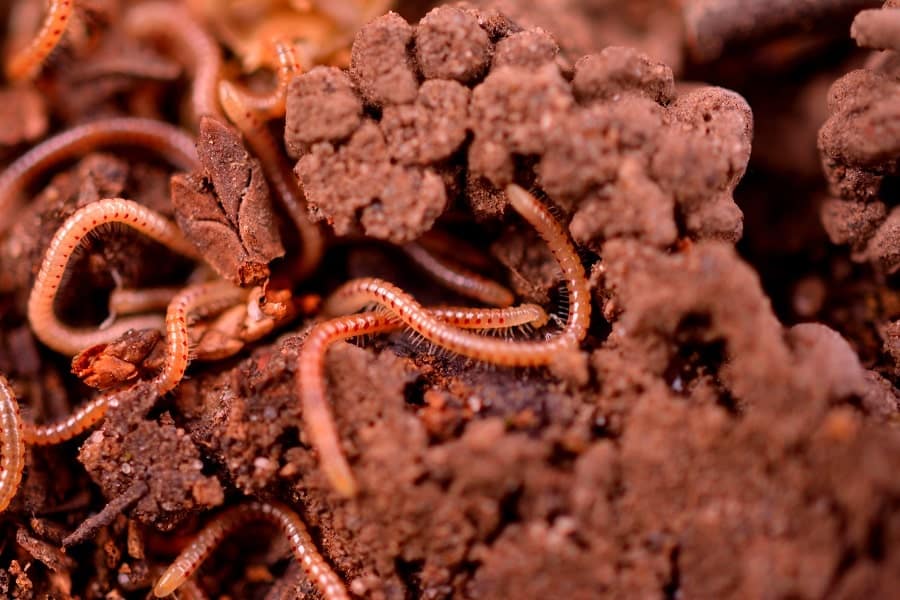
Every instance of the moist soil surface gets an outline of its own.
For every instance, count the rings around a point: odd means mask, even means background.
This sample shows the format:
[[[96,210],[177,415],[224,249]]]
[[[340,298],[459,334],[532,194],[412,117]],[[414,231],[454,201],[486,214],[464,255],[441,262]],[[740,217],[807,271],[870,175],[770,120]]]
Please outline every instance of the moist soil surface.
[[[0,224],[0,372],[11,381],[27,421],[56,422],[101,390],[118,389],[120,401],[93,430],[61,445],[28,448],[25,474],[14,501],[0,518],[0,598],[148,598],[155,579],[201,527],[225,508],[252,499],[283,501],[303,518],[318,549],[356,598],[892,598],[900,587],[900,218],[900,10],[896,1],[665,1],[486,0],[442,6],[405,0],[384,16],[367,15],[288,83],[284,117],[265,125],[326,239],[323,259],[311,276],[298,272],[301,243],[265,161],[224,117],[191,115],[186,103],[196,66],[159,40],[134,39],[121,24],[128,2],[76,1],[76,20],[35,81],[0,88],[0,160],[6,166],[42,140],[82,123],[113,116],[141,116],[180,125],[197,139],[198,168],[177,174],[160,155],[138,145],[93,149],[38,175]],[[575,242],[591,288],[592,320],[585,341],[544,368],[508,368],[465,359],[406,331],[335,343],[324,358],[327,395],[360,494],[348,499],[335,492],[309,439],[298,393],[297,360],[311,327],[326,320],[320,301],[348,279],[375,276],[397,284],[426,306],[479,304],[438,284],[402,251],[412,241],[512,289],[518,301],[540,303],[552,316],[546,328],[501,332],[511,343],[554,335],[569,314],[563,276],[545,242],[507,204],[503,190],[513,182],[534,191]],[[102,228],[76,252],[55,305],[60,321],[94,328],[107,317],[111,290],[171,287],[217,277],[248,287],[265,284],[268,306],[285,303],[264,332],[235,329],[229,311],[192,320],[192,363],[181,385],[161,397],[148,385],[166,357],[165,330],[138,330],[69,359],[36,339],[26,315],[27,299],[51,238],[67,217],[90,202],[109,197],[132,198],[176,223],[205,259],[203,267],[124,227]],[[181,598],[319,598],[276,528],[242,527],[215,550]],[[196,20],[222,45],[224,73],[263,95],[275,82],[265,69],[256,73],[232,29],[197,7]],[[44,14],[16,1],[5,16],[10,49],[26,43]],[[286,1],[255,19],[297,19]]]

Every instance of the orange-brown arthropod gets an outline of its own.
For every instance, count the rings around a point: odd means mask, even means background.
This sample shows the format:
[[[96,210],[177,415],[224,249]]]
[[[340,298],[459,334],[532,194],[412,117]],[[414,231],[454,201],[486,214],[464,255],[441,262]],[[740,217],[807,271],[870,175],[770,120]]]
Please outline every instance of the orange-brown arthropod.
[[[403,321],[408,327],[439,347],[478,360],[504,366],[539,366],[551,364],[564,351],[575,349],[585,336],[590,322],[590,293],[583,267],[572,243],[563,229],[546,208],[533,196],[518,186],[512,185],[506,189],[511,204],[538,232],[548,245],[563,272],[569,297],[568,317],[563,331],[548,341],[511,341],[488,338],[461,330],[436,319],[413,298],[395,285],[376,278],[367,278],[350,281],[339,288],[324,304],[324,313],[334,315],[351,313],[365,305],[373,302],[383,307]]]
[[[9,79],[16,81],[32,79],[38,74],[44,61],[50,54],[61,40],[72,17],[74,5],[74,0],[51,0],[46,17],[38,33],[30,44],[13,55],[6,63],[6,74]]]
[[[78,245],[90,232],[107,223],[121,223],[135,229],[175,251],[188,257],[197,258],[196,249],[182,234],[176,225],[155,212],[133,201],[118,198],[101,200],[90,204],[77,211],[67,219],[54,236],[47,250],[29,297],[27,311],[29,321],[35,335],[49,347],[63,354],[73,355],[89,346],[115,339],[129,329],[158,328],[163,324],[158,316],[138,316],[120,320],[105,329],[85,329],[69,327],[60,322],[54,312],[54,301],[69,262]]]
[[[303,420],[312,445],[318,451],[323,471],[338,492],[347,497],[356,494],[356,484],[342,451],[337,433],[326,398],[326,389],[323,372],[327,349],[337,341],[359,336],[385,332],[401,328],[404,324],[397,316],[382,311],[362,313],[333,319],[319,324],[312,328],[305,341],[298,360],[297,387],[303,409]],[[547,323],[547,315],[540,306],[527,304],[519,307],[495,309],[448,308],[426,310],[428,317],[452,327],[471,329],[505,329],[529,324],[539,327]]]
[[[181,129],[165,123],[149,119],[126,117],[100,120],[71,128],[38,144],[16,160],[0,173],[0,232],[6,229],[13,214],[18,194],[24,190],[30,182],[47,169],[58,163],[102,147],[123,145],[145,147],[165,158],[182,170],[189,171],[199,168],[194,140]]]
[[[314,583],[325,600],[349,600],[349,595],[342,581],[319,553],[299,516],[288,507],[280,503],[252,501],[229,509],[217,515],[182,552],[158,580],[152,593],[159,598],[172,594],[185,582],[223,539],[238,527],[248,522],[262,520],[271,522],[280,528],[287,538],[292,552],[310,581]]]
[[[19,406],[12,389],[4,377],[0,375],[0,512],[5,511],[16,494],[20,485],[25,463],[25,442],[24,427],[19,410]]]

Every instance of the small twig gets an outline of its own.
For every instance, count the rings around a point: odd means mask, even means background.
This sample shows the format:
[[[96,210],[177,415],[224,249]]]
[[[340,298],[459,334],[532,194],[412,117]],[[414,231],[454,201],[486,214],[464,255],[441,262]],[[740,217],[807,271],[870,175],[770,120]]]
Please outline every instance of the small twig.
[[[63,539],[63,548],[81,543],[93,537],[99,529],[110,524],[118,515],[142,498],[150,490],[144,481],[137,481],[119,496],[111,501],[98,513],[85,519],[74,532]]]

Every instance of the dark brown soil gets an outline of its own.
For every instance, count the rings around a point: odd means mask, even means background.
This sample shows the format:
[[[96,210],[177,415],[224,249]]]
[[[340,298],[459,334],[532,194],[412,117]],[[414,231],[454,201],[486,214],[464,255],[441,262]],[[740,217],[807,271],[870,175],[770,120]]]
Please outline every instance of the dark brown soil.
[[[285,119],[273,122],[312,211],[331,236],[323,264],[313,278],[297,282],[290,271],[296,240],[272,198],[260,165],[231,126],[211,118],[194,123],[202,169],[181,175],[135,149],[93,152],[44,175],[0,242],[0,372],[12,381],[27,419],[45,422],[63,417],[100,387],[131,386],[97,430],[57,447],[31,449],[18,497],[0,519],[0,598],[146,598],[156,576],[216,511],[250,497],[286,501],[304,518],[319,549],[357,597],[379,599],[436,598],[893,598],[900,587],[900,208],[900,4],[846,1],[716,0],[616,2],[600,0],[480,1],[446,6],[410,2],[361,28],[344,69],[319,65],[290,82]],[[159,332],[132,332],[69,363],[33,338],[25,314],[26,299],[50,238],[67,216],[88,203],[111,195],[132,198],[175,220],[220,277],[249,286],[271,280],[294,291],[299,317],[231,359],[194,364],[176,391],[159,399],[147,384],[165,355]],[[334,345],[326,359],[328,394],[360,494],[349,501],[333,491],[307,438],[295,382],[298,354],[317,315],[318,299],[351,277],[383,276],[430,306],[468,302],[436,286],[392,248],[436,229],[461,239],[449,252],[532,301],[563,319],[567,308],[559,271],[543,241],[507,208],[502,189],[513,181],[541,193],[578,245],[591,283],[594,319],[581,349],[550,369],[509,369],[474,363],[401,333]],[[49,133],[101,116],[144,113],[175,123],[189,78],[176,60],[123,36],[115,17],[126,3],[92,0],[80,8],[86,35],[58,49],[35,85],[0,88],[0,159],[6,164]],[[194,265],[123,227],[96,235],[76,258],[56,310],[67,323],[102,322],[111,288],[185,284]],[[213,598],[317,597],[274,530],[246,528],[222,545],[194,579]]]

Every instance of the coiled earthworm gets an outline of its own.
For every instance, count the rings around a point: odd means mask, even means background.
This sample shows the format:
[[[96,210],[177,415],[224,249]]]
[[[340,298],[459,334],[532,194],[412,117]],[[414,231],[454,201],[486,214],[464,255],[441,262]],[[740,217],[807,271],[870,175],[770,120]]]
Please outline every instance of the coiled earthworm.
[[[197,252],[193,245],[184,237],[176,225],[155,212],[133,201],[117,198],[101,200],[90,204],[73,213],[58,230],[51,241],[29,296],[27,314],[33,332],[44,344],[60,353],[72,355],[87,347],[117,338],[130,328],[158,328],[162,324],[157,316],[134,317],[118,321],[106,329],[83,329],[66,326],[57,319],[53,305],[69,261],[81,241],[93,230],[107,223],[122,223],[135,229],[176,252],[191,258],[197,258]]]
[[[335,342],[354,337],[379,333],[401,328],[403,324],[397,316],[383,311],[372,311],[332,319],[319,324],[311,329],[300,352],[296,377],[296,383],[302,407],[304,423],[312,446],[318,451],[323,471],[336,490],[344,496],[354,496],[357,490],[356,483],[342,450],[337,432],[326,397],[326,386],[324,378],[325,355],[328,349]],[[522,306],[499,309],[448,308],[428,309],[424,311],[430,318],[452,327],[481,329],[508,328],[530,324],[540,327],[547,323],[547,315],[541,307],[530,303]]]
[[[168,305],[166,316],[166,359],[163,367],[153,380],[159,395],[167,393],[176,387],[183,377],[189,362],[190,354],[188,331],[188,315],[197,310],[212,312],[229,306],[244,299],[249,291],[235,286],[229,282],[220,280],[191,286],[178,293]]]
[[[349,600],[349,595],[342,581],[319,553],[308,533],[305,524],[295,512],[285,505],[275,502],[251,501],[226,510],[215,517],[182,552],[158,580],[152,593],[159,598],[170,595],[189,578],[223,539],[238,527],[248,522],[260,520],[268,521],[278,526],[288,539],[292,552],[309,579],[314,583],[325,600]]]
[[[322,233],[318,226],[310,220],[307,212],[305,199],[296,179],[282,152],[266,125],[254,112],[243,105],[234,85],[227,81],[221,81],[219,88],[221,104],[228,117],[243,134],[260,163],[265,175],[300,234],[301,242],[301,254],[297,277],[300,278],[313,272],[318,266],[324,251],[324,242]]]
[[[54,445],[70,440],[98,423],[105,415],[109,408],[118,407],[119,400],[117,392],[107,392],[80,406],[77,410],[64,420],[46,425],[37,425],[28,423],[24,425],[24,439],[27,444],[39,446]]]
[[[46,17],[38,33],[30,44],[13,55],[6,63],[6,75],[10,80],[17,81],[32,79],[38,74],[44,61],[54,49],[62,38],[71,19],[74,6],[74,0],[51,0]]]
[[[565,279],[569,302],[567,320],[563,331],[547,341],[510,341],[487,338],[461,330],[436,319],[408,294],[393,284],[376,278],[365,278],[351,281],[338,288],[324,303],[323,312],[330,315],[350,313],[369,303],[376,303],[384,307],[401,319],[406,325],[439,347],[478,360],[504,366],[540,366],[552,363],[562,351],[574,349],[583,340],[590,322],[590,293],[582,264],[574,247],[563,229],[546,208],[533,196],[518,186],[512,185],[506,189],[511,204],[538,232],[548,245],[561,268]]]
[[[294,47],[289,43],[282,41],[278,41],[273,44],[277,55],[279,66],[276,72],[277,81],[275,88],[270,92],[262,94],[254,93],[232,83],[232,93],[236,95],[236,101],[247,110],[255,111],[263,121],[278,118],[284,116],[287,91],[288,85],[293,77],[301,72],[302,68]]]
[[[410,242],[400,247],[410,260],[443,286],[459,294],[476,300],[492,306],[504,307],[509,306],[513,303],[514,297],[511,291],[501,285],[449,260],[440,257],[416,242]]]
[[[215,40],[185,7],[168,2],[144,2],[136,5],[128,11],[124,20],[126,29],[133,35],[140,38],[153,37],[165,38],[175,45],[175,54],[180,57],[187,57],[194,80],[192,84],[191,101],[193,115],[197,123],[202,116],[207,115],[221,118],[222,114],[218,103],[217,87],[222,65],[222,59],[220,47]]]
[[[5,511],[17,493],[25,465],[25,444],[24,427],[15,395],[7,380],[0,375],[0,454],[0,499],[0,512]]]
[[[154,151],[180,169],[190,171],[197,169],[199,165],[194,140],[182,130],[166,123],[149,119],[124,117],[100,120],[71,128],[38,144],[8,166],[0,175],[0,232],[4,231],[12,216],[12,208],[20,192],[45,170],[60,162],[105,146],[121,145],[144,147]]]

